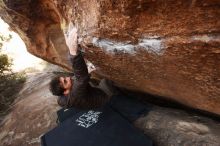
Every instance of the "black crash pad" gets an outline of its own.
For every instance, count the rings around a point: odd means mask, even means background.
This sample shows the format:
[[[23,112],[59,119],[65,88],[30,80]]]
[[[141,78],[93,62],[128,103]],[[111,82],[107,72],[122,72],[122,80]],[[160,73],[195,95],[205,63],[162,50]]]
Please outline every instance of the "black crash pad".
[[[119,113],[114,110],[109,106],[105,106],[101,108],[94,110],[90,110],[78,111],[74,113],[71,117],[65,120],[61,123],[55,128],[45,134],[41,138],[42,146],[153,146],[151,139],[145,135],[136,128],[125,118]]]

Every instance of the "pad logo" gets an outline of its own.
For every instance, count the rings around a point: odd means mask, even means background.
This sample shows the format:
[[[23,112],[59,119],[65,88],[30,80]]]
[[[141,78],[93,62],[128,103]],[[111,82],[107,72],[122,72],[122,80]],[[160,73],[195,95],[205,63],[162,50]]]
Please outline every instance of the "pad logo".
[[[76,121],[78,123],[78,127],[79,126],[86,128],[87,128],[94,124],[98,122],[99,115],[103,112],[96,112],[91,110],[89,111],[86,113],[85,113],[79,117]]]

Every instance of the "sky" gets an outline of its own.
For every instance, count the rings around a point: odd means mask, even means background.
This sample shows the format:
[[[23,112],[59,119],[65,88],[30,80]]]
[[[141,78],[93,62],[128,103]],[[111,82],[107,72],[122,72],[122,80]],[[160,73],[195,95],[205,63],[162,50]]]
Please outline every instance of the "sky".
[[[9,42],[5,43],[2,49],[2,52],[6,54],[11,58],[13,59],[13,64],[12,69],[14,72],[18,72],[23,70],[27,68],[34,68],[38,70],[43,70],[43,60],[32,55],[33,54],[28,53],[26,47],[24,43],[17,33],[10,31],[9,32],[9,27],[0,17],[0,32],[1,34],[5,34],[7,37],[9,33],[10,34],[12,35],[12,39]]]

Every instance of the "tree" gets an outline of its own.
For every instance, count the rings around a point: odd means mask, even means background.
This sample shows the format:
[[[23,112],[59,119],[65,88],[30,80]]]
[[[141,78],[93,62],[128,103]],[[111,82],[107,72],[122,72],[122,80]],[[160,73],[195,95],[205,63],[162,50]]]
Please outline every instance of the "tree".
[[[9,41],[12,37],[10,34],[7,36],[2,35],[4,34],[0,34],[0,54],[1,52],[0,57],[0,77],[5,75],[3,74],[6,72],[12,71],[11,70],[10,68],[12,64],[11,61],[6,54],[2,54],[1,51],[4,43]]]
[[[7,36],[0,34],[0,116],[5,115],[7,112],[10,106],[13,102],[18,92],[19,92],[22,87],[22,86],[25,81],[25,76],[20,73],[13,73],[13,71],[11,69],[12,64],[12,60],[5,54],[2,53],[2,48],[4,44],[5,43],[9,41],[12,37],[10,34]]]

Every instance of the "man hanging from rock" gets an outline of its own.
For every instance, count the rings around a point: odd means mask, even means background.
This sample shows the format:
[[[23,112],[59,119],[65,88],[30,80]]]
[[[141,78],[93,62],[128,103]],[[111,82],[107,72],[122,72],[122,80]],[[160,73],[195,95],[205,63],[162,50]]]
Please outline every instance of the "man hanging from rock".
[[[50,91],[51,91],[53,95],[59,96],[57,100],[59,105],[62,107],[68,108],[72,107],[81,108],[95,108],[103,105],[109,100],[112,93],[109,89],[108,91],[110,91],[108,95],[103,91],[99,88],[93,87],[89,84],[90,78],[90,76],[88,72],[87,66],[83,58],[80,45],[78,45],[77,36],[77,32],[74,28],[69,31],[69,35],[67,36],[66,37],[66,43],[69,49],[70,59],[70,60],[72,64],[73,72],[74,76],[58,76],[53,78],[50,83]]]

